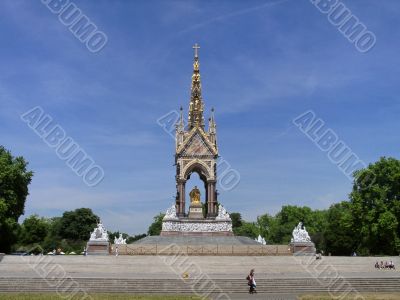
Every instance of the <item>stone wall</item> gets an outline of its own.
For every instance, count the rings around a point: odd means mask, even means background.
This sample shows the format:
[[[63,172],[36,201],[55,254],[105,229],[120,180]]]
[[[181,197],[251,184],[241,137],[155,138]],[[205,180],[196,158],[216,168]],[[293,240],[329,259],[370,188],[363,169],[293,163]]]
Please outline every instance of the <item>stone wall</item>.
[[[292,256],[291,249],[286,245],[179,245],[175,244],[167,245],[158,245],[160,244],[150,245],[131,244],[129,245],[118,245],[118,251],[119,255],[173,255],[180,254],[200,256]],[[115,245],[113,245],[113,249],[115,249]]]

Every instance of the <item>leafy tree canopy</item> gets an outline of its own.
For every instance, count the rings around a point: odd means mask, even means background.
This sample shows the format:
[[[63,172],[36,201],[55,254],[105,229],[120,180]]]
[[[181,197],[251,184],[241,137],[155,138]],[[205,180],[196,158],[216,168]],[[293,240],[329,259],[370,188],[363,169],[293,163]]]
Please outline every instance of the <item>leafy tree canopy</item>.
[[[14,157],[4,147],[0,146],[0,252],[9,252],[11,248],[12,244],[16,242],[18,230],[18,219],[24,212],[25,203],[28,192],[28,186],[30,183],[34,172],[26,170],[28,164],[23,157]]]
[[[40,218],[36,215],[32,215],[25,219],[22,224],[21,229],[21,238],[20,242],[24,244],[30,244],[39,243],[43,242],[45,238],[48,234],[50,229],[50,224],[49,220],[44,218]]]
[[[93,213],[91,209],[87,208],[80,208],[73,211],[68,211],[64,212],[57,225],[58,227],[57,234],[60,238],[64,239],[79,240],[86,241],[90,238],[90,234],[96,226],[98,221],[99,221],[99,217]]]
[[[232,212],[231,214],[230,212],[230,217],[232,221],[232,228],[234,229],[239,227],[242,226],[242,217],[240,213],[238,213]]]
[[[355,172],[353,189],[350,195],[352,214],[354,218],[355,233],[357,238],[357,248],[360,253],[365,254],[397,254],[400,250],[400,163],[398,159],[382,157],[380,160],[364,169]]]
[[[149,227],[148,231],[148,235],[152,236],[153,235],[160,235],[162,228],[162,219],[164,218],[165,214],[161,213],[154,217],[154,221]]]

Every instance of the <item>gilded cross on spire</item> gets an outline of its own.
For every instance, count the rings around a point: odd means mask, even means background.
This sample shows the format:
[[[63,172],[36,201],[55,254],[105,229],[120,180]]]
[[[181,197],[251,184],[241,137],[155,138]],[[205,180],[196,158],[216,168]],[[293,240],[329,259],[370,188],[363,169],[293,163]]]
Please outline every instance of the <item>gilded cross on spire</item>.
[[[200,49],[200,47],[196,42],[195,44],[192,48],[194,49],[195,53],[195,58],[199,57],[198,56],[198,49]]]

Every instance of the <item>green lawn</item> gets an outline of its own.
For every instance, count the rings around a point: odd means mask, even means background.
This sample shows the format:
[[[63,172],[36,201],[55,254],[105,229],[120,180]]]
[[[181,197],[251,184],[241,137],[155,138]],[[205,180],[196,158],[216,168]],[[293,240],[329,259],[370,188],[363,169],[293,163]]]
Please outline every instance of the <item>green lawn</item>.
[[[167,295],[147,296],[132,295],[126,294],[90,294],[91,298],[85,298],[85,300],[95,299],[96,300],[128,300],[164,300],[162,299],[171,300],[190,300],[188,299],[196,300],[200,300],[201,298],[193,296],[171,296]],[[0,299],[3,300],[56,300],[65,299],[54,293],[0,293]],[[74,300],[78,300],[82,299],[83,294],[67,299]],[[65,296],[65,294],[62,295]]]

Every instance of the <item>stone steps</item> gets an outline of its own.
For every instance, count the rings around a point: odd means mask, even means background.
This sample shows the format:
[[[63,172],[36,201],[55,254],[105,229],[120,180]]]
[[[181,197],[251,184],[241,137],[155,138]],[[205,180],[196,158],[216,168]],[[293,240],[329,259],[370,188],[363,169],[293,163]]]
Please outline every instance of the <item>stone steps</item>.
[[[53,292],[60,291],[64,292],[74,288],[78,288],[87,292],[110,293],[149,293],[172,294],[194,294],[196,291],[199,294],[206,293],[211,290],[220,291],[227,293],[247,293],[248,289],[245,279],[213,279],[210,281],[203,280],[199,281],[188,279],[184,281],[180,279],[125,279],[103,278],[77,278],[58,279],[24,278],[0,278],[0,292]],[[349,290],[349,283],[353,291],[372,292],[400,292],[400,278],[349,278],[330,285],[330,283],[336,280],[327,278],[325,282],[320,282],[314,278],[266,279],[257,279],[258,293],[291,294],[337,291],[341,292]],[[214,288],[214,283],[217,289]]]

